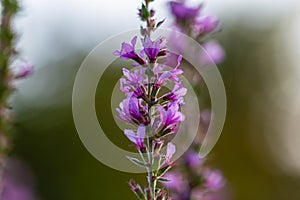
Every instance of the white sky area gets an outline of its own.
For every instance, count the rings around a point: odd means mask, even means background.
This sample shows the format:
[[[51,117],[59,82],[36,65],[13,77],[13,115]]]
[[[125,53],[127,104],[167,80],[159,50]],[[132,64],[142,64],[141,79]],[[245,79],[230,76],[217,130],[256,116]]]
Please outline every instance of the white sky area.
[[[141,0],[111,0],[107,1],[101,0],[87,0],[83,1],[75,0],[23,0],[23,11],[17,21],[17,25],[18,29],[22,34],[19,44],[22,54],[37,63],[50,59],[51,54],[55,59],[62,51],[67,54],[68,50],[63,48],[79,48],[83,46],[91,48],[109,36],[128,30],[134,29],[139,27],[140,23],[137,18],[136,11],[140,4]],[[197,4],[203,1],[206,5],[206,10],[222,18],[222,20],[230,22],[241,19],[257,28],[267,26],[271,21],[275,21],[293,10],[297,0],[208,0],[204,1],[194,0],[189,0],[190,4]],[[167,0],[157,0],[152,4],[157,10],[157,18],[162,19],[169,16],[167,6]],[[64,47],[53,36],[59,33],[60,39],[64,41]],[[43,48],[51,48],[46,55]],[[166,25],[172,20],[167,20]],[[69,42],[69,47],[65,44]]]

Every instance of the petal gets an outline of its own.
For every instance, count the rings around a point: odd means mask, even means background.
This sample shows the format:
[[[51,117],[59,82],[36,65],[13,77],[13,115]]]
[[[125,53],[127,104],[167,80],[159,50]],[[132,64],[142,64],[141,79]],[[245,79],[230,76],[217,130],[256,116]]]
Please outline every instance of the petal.
[[[161,106],[159,106],[158,109],[159,113],[160,111],[160,116],[162,124],[164,125],[166,123],[167,117],[167,111]]]
[[[135,139],[137,139],[135,134],[133,130],[129,130],[125,129],[124,132],[124,133],[129,140],[134,143],[137,144],[137,140]]]
[[[167,144],[166,159],[167,160],[165,161],[170,162],[171,159],[176,150],[176,149],[175,145],[170,142]]]
[[[131,42],[133,49],[135,47],[137,40],[137,36],[136,36],[132,38]]]
[[[179,67],[182,59],[182,55],[179,55],[177,59],[177,64],[175,68],[176,69]]]
[[[140,64],[136,62],[133,62],[132,65],[133,67],[137,67],[141,65]]]
[[[139,142],[137,142],[139,147],[145,146],[144,145],[144,141],[146,134],[146,128],[143,124],[139,126],[137,132],[137,141]]]
[[[118,50],[115,50],[113,53],[113,55],[120,56],[121,54],[122,53]]]
[[[130,44],[126,43],[122,43],[122,51],[121,49],[122,54],[127,53],[134,51],[134,49]]]

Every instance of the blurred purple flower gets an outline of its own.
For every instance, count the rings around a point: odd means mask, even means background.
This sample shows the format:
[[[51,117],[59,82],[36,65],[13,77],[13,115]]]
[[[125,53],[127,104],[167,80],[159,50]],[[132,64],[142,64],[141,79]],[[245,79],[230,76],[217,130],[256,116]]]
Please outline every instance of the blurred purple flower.
[[[177,172],[169,172],[164,175],[164,176],[168,181],[162,183],[169,189],[174,190],[178,192],[181,192],[185,190],[186,186],[185,187],[185,182],[181,174]]]
[[[13,160],[11,159],[6,161],[6,165],[5,165],[2,177],[2,191],[0,199],[3,200],[37,200],[36,196],[34,194],[34,188],[32,175],[29,170],[24,164],[17,160]]]
[[[221,63],[224,59],[225,57],[225,53],[223,49],[219,43],[213,40],[211,40],[203,44],[204,49],[206,50],[206,54],[203,55],[202,58],[205,64],[212,64],[212,62],[217,64]]]
[[[136,144],[137,148],[141,149],[139,150],[144,150],[145,148],[144,141],[146,134],[146,127],[144,125],[140,125],[138,128],[137,132],[136,134],[133,130],[129,130],[125,129],[124,132],[124,133],[130,141]]]
[[[195,29],[196,29],[202,34],[208,34],[216,30],[219,25],[219,20],[211,16],[207,16],[199,20],[195,23]]]
[[[204,172],[205,181],[205,185],[207,188],[208,189],[214,191],[221,189],[225,184],[225,182],[223,178],[222,172],[218,170],[208,170]]]
[[[202,7],[202,5],[199,6],[194,8],[186,6],[184,3],[185,2],[177,2],[171,1],[170,4],[171,11],[174,16],[175,16],[178,21],[185,21],[189,22],[194,21],[194,20],[198,15]]]
[[[185,161],[188,166],[193,168],[198,167],[199,167],[204,163],[205,159],[202,159],[200,158],[198,153],[194,151],[189,151],[185,156]]]
[[[124,121],[130,123],[132,122],[138,125],[141,124],[147,125],[149,124],[149,120],[147,114],[147,108],[141,104],[141,99],[137,99],[136,97],[129,97],[125,99],[120,103],[119,108],[116,109],[118,113],[120,118]]]
[[[131,44],[123,42],[121,46],[121,51],[117,50],[112,53],[115,55],[120,56],[120,58],[126,60],[131,59],[135,61],[140,65],[142,65],[146,64],[146,61],[141,57],[143,56],[138,55],[135,50],[135,46],[137,41],[137,36],[136,36],[131,40]],[[134,66],[136,66],[135,64]]]
[[[28,61],[26,61],[22,63],[15,73],[15,78],[17,79],[21,79],[26,78],[33,73],[34,69],[34,68],[33,64]]]

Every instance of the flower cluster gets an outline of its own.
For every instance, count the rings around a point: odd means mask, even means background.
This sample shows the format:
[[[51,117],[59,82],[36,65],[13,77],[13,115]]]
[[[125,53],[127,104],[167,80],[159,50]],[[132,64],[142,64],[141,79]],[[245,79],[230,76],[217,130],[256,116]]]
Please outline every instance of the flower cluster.
[[[121,102],[117,110],[120,119],[127,123],[134,125],[137,130],[131,130],[125,129],[124,134],[135,146],[141,158],[128,158],[134,163],[147,169],[148,177],[148,186],[143,189],[132,180],[128,183],[131,189],[139,199],[154,200],[170,199],[166,190],[157,186],[158,182],[166,181],[164,175],[173,167],[172,157],[176,150],[175,145],[167,141],[168,136],[176,134],[180,124],[185,118],[181,112],[181,108],[184,104],[184,97],[188,91],[181,84],[180,75],[184,72],[179,68],[182,56],[177,56],[177,65],[171,68],[157,62],[159,58],[166,56],[168,52],[165,46],[166,42],[164,38],[160,37],[155,40],[150,39],[150,33],[160,26],[163,21],[156,23],[153,17],[155,13],[154,9],[149,10],[149,6],[150,0],[145,0],[138,12],[142,21],[147,23],[145,28],[141,25],[141,32],[142,36],[141,43],[143,47],[140,51],[136,51],[137,36],[133,37],[130,43],[123,42],[121,45],[121,50],[116,50],[114,54],[125,60],[132,60],[134,68],[131,70],[123,67],[123,76],[120,80],[120,90],[124,93],[126,98]],[[173,88],[166,89],[169,82]]]
[[[157,63],[157,59],[163,53],[159,53],[166,50],[163,45],[164,41],[161,37],[153,42],[148,35],[141,40],[143,47],[138,56],[134,47],[137,40],[137,36],[132,39],[130,53],[125,49],[130,45],[127,43],[123,43],[120,51],[115,51],[114,54],[119,55],[121,59],[130,59],[136,62],[134,70],[123,68],[123,76],[120,80],[120,90],[125,93],[126,98],[122,101],[117,109],[120,119],[137,127],[137,130],[124,130],[124,134],[129,140],[135,144],[137,150],[141,157],[139,161],[137,158],[130,158],[134,163],[138,163],[146,168],[148,172],[148,179],[149,185],[145,190],[141,190],[140,186],[131,181],[130,187],[140,199],[159,199],[158,196],[166,197],[167,193],[163,190],[157,190],[156,186],[156,182],[164,180],[163,176],[172,166],[171,158],[175,152],[175,146],[170,142],[165,144],[165,137],[176,133],[181,122],[184,121],[184,116],[179,109],[184,105],[184,97],[187,91],[183,86],[179,77],[183,72],[179,67],[182,57],[178,56],[177,65],[173,68],[169,69],[165,66]],[[161,88],[169,82],[173,83],[173,88],[166,92],[160,94]],[[166,151],[163,152],[163,145],[166,145]],[[143,60],[138,67],[138,60]]]

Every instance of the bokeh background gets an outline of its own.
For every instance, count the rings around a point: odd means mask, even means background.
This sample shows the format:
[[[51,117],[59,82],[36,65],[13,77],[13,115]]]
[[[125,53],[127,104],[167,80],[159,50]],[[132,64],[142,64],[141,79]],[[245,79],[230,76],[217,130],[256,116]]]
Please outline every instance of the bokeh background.
[[[300,27],[300,1],[294,0],[205,0],[206,10],[220,18],[223,25],[223,31],[216,37],[226,50],[226,61],[218,66],[223,78],[227,93],[228,103],[228,111],[224,129],[220,139],[210,156],[214,167],[221,168],[227,181],[234,200],[300,200],[300,174],[300,106],[300,41],[299,37]],[[77,134],[72,117],[71,102],[73,82],[77,71],[85,56],[99,43],[112,35],[139,27],[140,23],[136,15],[140,0],[88,0],[84,1],[74,0],[22,0],[23,8],[16,20],[15,27],[19,34],[18,48],[22,56],[35,64],[36,68],[33,76],[18,83],[18,90],[11,99],[16,112],[16,134],[12,156],[26,164],[34,176],[36,192],[41,200],[124,199],[131,199],[135,198],[127,186],[127,182],[131,177],[143,181],[143,175],[129,174],[117,171],[103,165],[89,154],[82,144]],[[119,68],[107,70],[102,90],[97,92],[97,110],[100,122],[111,132],[109,136],[116,144],[126,140],[114,125],[111,117],[105,117],[109,107],[105,105],[110,103],[105,94],[113,89],[108,81],[115,81],[120,74]],[[165,27],[171,23],[165,0],[157,0],[153,5],[157,10],[157,16],[167,19]],[[196,4],[202,1],[190,0],[191,4]]]

